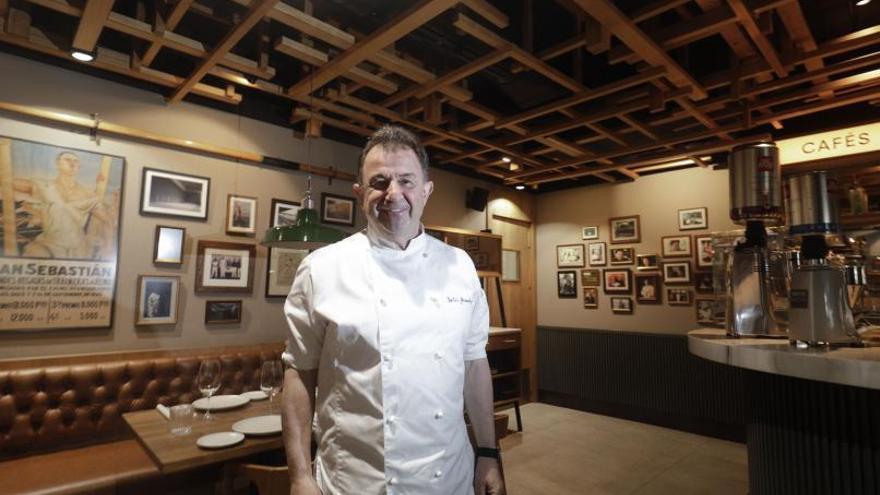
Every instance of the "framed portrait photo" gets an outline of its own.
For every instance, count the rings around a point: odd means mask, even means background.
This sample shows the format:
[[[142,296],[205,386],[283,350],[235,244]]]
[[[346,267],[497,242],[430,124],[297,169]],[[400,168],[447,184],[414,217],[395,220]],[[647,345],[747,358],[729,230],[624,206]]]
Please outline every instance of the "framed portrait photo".
[[[576,298],[577,293],[576,276],[576,271],[557,271],[558,297],[561,298]]]
[[[607,264],[606,251],[606,242],[594,242],[587,245],[589,258],[588,257],[589,266],[604,266]]]
[[[354,226],[355,218],[355,199],[351,197],[342,196],[329,193],[321,193],[321,218],[322,222],[350,226]]]
[[[597,287],[601,285],[601,275],[600,270],[596,269],[585,269],[581,271],[581,283],[583,287]]]
[[[183,259],[185,239],[185,229],[177,227],[157,225],[155,231],[154,252],[153,263],[159,265],[179,266],[183,263]]]
[[[690,271],[690,261],[678,261],[676,262],[665,262],[662,264],[663,268],[663,282],[666,284],[688,284],[691,282]]]
[[[613,313],[622,314],[633,314],[633,302],[632,298],[628,297],[611,297],[611,308]]]
[[[688,258],[692,256],[691,237],[687,235],[682,236],[663,236],[661,240],[662,257],[666,258]]]
[[[633,248],[611,247],[610,250],[610,265],[630,265],[634,263],[635,254]]]
[[[583,302],[584,308],[589,309],[597,309],[598,305],[599,295],[597,287],[583,287]]]
[[[143,173],[140,210],[141,214],[157,215],[206,220],[208,216],[210,178],[148,168],[144,168]]]
[[[309,250],[305,250],[286,248],[269,248],[267,270],[265,297],[286,297],[290,291],[297,269],[304,258],[309,254]]]
[[[694,240],[695,242],[697,268],[710,268],[713,266],[714,254],[714,249],[712,245],[712,236],[696,236]]]
[[[715,323],[714,315],[715,307],[715,300],[708,298],[697,298],[695,301],[695,306],[696,320],[698,323],[713,324]]]
[[[227,209],[226,234],[253,235],[256,233],[256,222],[257,198],[230,194],[227,201]]]
[[[253,288],[254,269],[256,253],[256,245],[218,241],[207,241],[199,240],[197,247],[197,260],[195,284],[195,292],[251,292]]]
[[[609,218],[610,233],[610,241],[612,244],[623,243],[639,243],[641,239],[640,234],[640,224],[639,215]]]
[[[662,292],[661,284],[662,282],[660,274],[635,274],[634,278],[636,302],[643,304],[660,304],[661,300]]]
[[[593,240],[599,238],[599,226],[588,226],[586,227],[582,227],[582,240]]]
[[[699,208],[682,209],[678,210],[678,216],[679,230],[691,230],[704,229],[708,228],[708,215],[706,207],[697,207]]]
[[[273,198],[271,201],[271,216],[269,225],[272,227],[290,226],[296,224],[297,213],[301,207],[301,203],[297,202]]]
[[[691,290],[686,288],[667,288],[667,301],[670,306],[689,306],[693,304],[693,294]]]
[[[569,245],[559,245],[556,247],[557,259],[557,265],[559,268],[572,267],[585,267],[584,248],[584,244],[571,244]]]
[[[694,280],[695,292],[705,294],[710,294],[714,293],[713,278],[713,274],[710,272],[694,272]]]
[[[167,325],[176,324],[178,320],[178,311],[180,276],[139,275],[137,281],[137,292],[135,325]]]
[[[239,300],[210,300],[205,302],[205,324],[233,324],[241,322],[242,308],[243,301]]]
[[[637,270],[642,271],[646,271],[659,270],[659,256],[656,254],[641,254],[636,256],[637,263],[636,261]]]
[[[625,294],[632,294],[631,273],[629,269],[606,269],[603,273],[603,288],[605,292],[610,294],[614,293]]]

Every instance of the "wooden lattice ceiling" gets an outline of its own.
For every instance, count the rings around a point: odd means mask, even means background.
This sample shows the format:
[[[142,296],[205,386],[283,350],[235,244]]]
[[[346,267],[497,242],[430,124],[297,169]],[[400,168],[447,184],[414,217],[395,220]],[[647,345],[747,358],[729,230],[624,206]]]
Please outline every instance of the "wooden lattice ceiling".
[[[510,184],[524,184],[548,189],[593,183],[638,179],[643,174],[684,166],[706,166],[733,145],[784,132],[793,122],[799,131],[828,127],[827,119],[810,119],[817,114],[843,108],[852,115],[880,115],[880,0],[859,8],[850,0],[656,0],[652,1],[570,0],[424,0],[420,1],[334,0],[0,0],[0,40],[7,49],[27,56],[69,58],[72,48],[97,54],[84,70],[161,90],[172,104],[187,98],[249,108],[256,116],[284,112],[285,120],[306,134],[361,140],[384,121],[400,122],[421,132],[436,164]]]

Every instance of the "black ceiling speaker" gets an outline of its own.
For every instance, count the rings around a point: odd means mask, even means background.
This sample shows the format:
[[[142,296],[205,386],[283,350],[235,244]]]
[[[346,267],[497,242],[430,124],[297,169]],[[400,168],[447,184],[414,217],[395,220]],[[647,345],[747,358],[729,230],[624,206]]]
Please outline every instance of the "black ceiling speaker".
[[[466,192],[466,207],[478,211],[484,211],[488,201],[489,190],[478,187],[474,187]]]

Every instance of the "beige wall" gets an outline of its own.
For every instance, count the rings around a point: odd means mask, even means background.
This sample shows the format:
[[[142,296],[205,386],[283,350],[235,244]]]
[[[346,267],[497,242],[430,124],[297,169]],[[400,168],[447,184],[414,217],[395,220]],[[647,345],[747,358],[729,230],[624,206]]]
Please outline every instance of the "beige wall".
[[[609,242],[609,217],[640,215],[642,241],[637,244],[620,244],[615,246],[633,246],[637,254],[660,254],[660,236],[675,235],[704,235],[708,232],[735,228],[728,215],[729,206],[727,172],[693,168],[644,177],[629,183],[581,188],[540,195],[537,201],[537,300],[539,325],[671,333],[685,333],[697,326],[693,307],[672,307],[664,303],[660,305],[634,305],[633,315],[613,314],[610,309],[610,297],[600,289],[599,309],[584,309],[580,296],[581,288],[578,274],[579,297],[575,299],[559,299],[557,294],[555,249],[557,245],[593,242],[581,240],[581,226],[599,225],[600,241]],[[709,229],[679,232],[677,222],[677,209],[708,207]]]

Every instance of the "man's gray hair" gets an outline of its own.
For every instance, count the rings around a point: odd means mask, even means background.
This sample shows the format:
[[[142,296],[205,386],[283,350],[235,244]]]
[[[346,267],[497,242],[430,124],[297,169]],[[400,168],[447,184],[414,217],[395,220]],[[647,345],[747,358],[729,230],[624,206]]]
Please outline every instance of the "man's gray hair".
[[[429,161],[427,153],[417,136],[410,131],[403,127],[395,125],[386,124],[382,126],[371,135],[361,153],[358,166],[358,180],[363,181],[362,172],[365,159],[370,150],[376,146],[380,146],[389,151],[395,151],[401,149],[409,149],[414,152],[421,166],[424,178],[427,181],[429,177]]]

